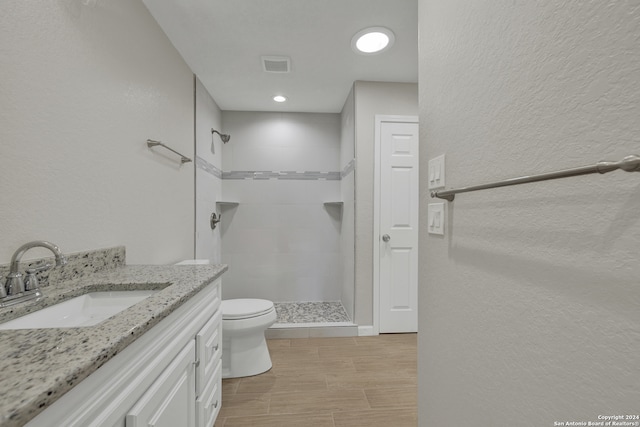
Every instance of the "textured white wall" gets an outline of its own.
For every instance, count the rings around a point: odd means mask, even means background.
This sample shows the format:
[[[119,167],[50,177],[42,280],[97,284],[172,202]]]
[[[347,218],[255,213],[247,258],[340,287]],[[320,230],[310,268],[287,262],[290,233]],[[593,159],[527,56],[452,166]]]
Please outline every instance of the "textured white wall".
[[[355,178],[355,225],[355,322],[361,325],[373,325],[373,207],[375,114],[418,116],[418,85],[410,83],[390,83],[357,81],[354,85],[356,155],[357,163]]]
[[[458,195],[449,207],[445,238],[427,235],[426,216],[429,199],[427,185],[427,159],[446,153],[446,186],[457,187],[590,164],[603,159],[617,160],[640,149],[640,9],[634,1],[567,1],[563,2],[420,0],[420,100],[421,156],[421,236],[420,247],[419,426],[471,425],[482,426],[553,426],[555,421],[597,421],[598,415],[640,413],[640,295],[638,254],[640,247],[640,174],[617,172],[602,176],[585,176]]]
[[[195,170],[195,192],[196,196],[195,211],[195,255],[196,259],[208,259],[213,263],[221,263],[221,244],[220,233],[221,227],[217,226],[213,231],[210,226],[210,217],[212,212],[223,213],[217,209],[216,202],[221,200],[222,188],[222,180],[220,174],[211,173],[216,169],[220,173],[222,168],[222,142],[218,134],[212,135],[211,128],[223,133],[221,111],[213,99],[204,87],[200,80],[196,78],[196,89],[195,94],[196,98],[195,113],[196,154],[199,158],[198,165]],[[202,160],[207,163],[201,165]]]
[[[140,1],[122,0],[98,1],[94,7],[86,6],[79,0],[36,2],[5,0],[0,3],[0,115],[2,122],[0,129],[0,182],[2,198],[0,205],[0,260],[7,262],[15,249],[29,240],[46,239],[57,243],[65,253],[125,244],[129,263],[168,263],[193,255],[193,163],[180,166],[177,156],[161,149],[149,150],[144,142],[149,138],[161,140],[188,156],[193,157],[193,78],[191,72]]]
[[[229,265],[223,289],[223,298],[253,297],[270,299],[274,301],[339,301],[341,294],[340,220],[336,208],[324,207],[323,202],[340,200],[340,180],[223,179],[223,199],[239,202],[239,206],[230,210],[223,216],[222,229],[223,262]],[[222,120],[224,131],[231,135],[231,141],[225,145],[223,159],[224,171],[316,171],[327,172],[340,170],[340,114],[330,114],[235,112],[223,111]]]

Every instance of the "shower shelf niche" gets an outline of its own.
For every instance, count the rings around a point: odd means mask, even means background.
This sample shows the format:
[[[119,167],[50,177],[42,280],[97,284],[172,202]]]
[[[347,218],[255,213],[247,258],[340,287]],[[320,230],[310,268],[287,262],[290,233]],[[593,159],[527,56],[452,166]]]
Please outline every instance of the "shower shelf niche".
[[[343,202],[339,201],[341,202],[324,202],[324,207],[326,212],[335,219],[340,221],[342,220],[343,210]]]
[[[231,208],[235,207],[239,205],[239,202],[220,201],[217,201],[216,204],[219,208]]]

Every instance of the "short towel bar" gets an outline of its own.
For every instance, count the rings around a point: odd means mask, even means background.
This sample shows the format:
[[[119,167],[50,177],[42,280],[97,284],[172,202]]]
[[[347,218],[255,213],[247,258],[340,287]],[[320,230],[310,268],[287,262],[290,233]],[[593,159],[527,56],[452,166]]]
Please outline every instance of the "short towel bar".
[[[171,148],[159,141],[148,139],[147,142],[148,147],[150,148],[154,146],[161,146],[178,155],[181,156],[181,163],[193,162],[192,161],[192,160]]]
[[[629,172],[640,172],[640,156],[636,155],[629,155],[619,162],[601,161],[594,165],[575,168],[529,176],[524,176],[487,184],[459,188],[450,190],[432,191],[430,197],[445,199],[449,201],[454,201],[455,194],[474,191],[494,188],[514,185],[555,179],[574,176],[598,173],[602,174],[619,169]]]

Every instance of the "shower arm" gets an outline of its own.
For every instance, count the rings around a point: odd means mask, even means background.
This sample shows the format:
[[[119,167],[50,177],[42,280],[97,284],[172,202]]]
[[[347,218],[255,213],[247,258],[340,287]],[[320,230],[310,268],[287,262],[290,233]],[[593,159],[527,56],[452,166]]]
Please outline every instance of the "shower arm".
[[[226,144],[230,139],[230,135],[226,134],[223,134],[216,130],[212,128],[211,131],[212,135],[215,133],[217,133],[220,137],[222,141],[222,142]]]

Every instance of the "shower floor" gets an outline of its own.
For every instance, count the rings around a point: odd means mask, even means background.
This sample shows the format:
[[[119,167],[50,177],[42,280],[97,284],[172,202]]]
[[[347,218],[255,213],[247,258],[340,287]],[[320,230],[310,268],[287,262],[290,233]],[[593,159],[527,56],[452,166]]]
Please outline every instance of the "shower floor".
[[[292,324],[325,323],[337,323],[352,322],[347,314],[341,302],[278,302],[274,304],[277,315],[276,324]]]
[[[358,336],[358,325],[354,324],[349,317],[341,302],[274,302],[277,316],[277,321],[264,333],[267,339],[313,338],[324,337],[335,337]]]

